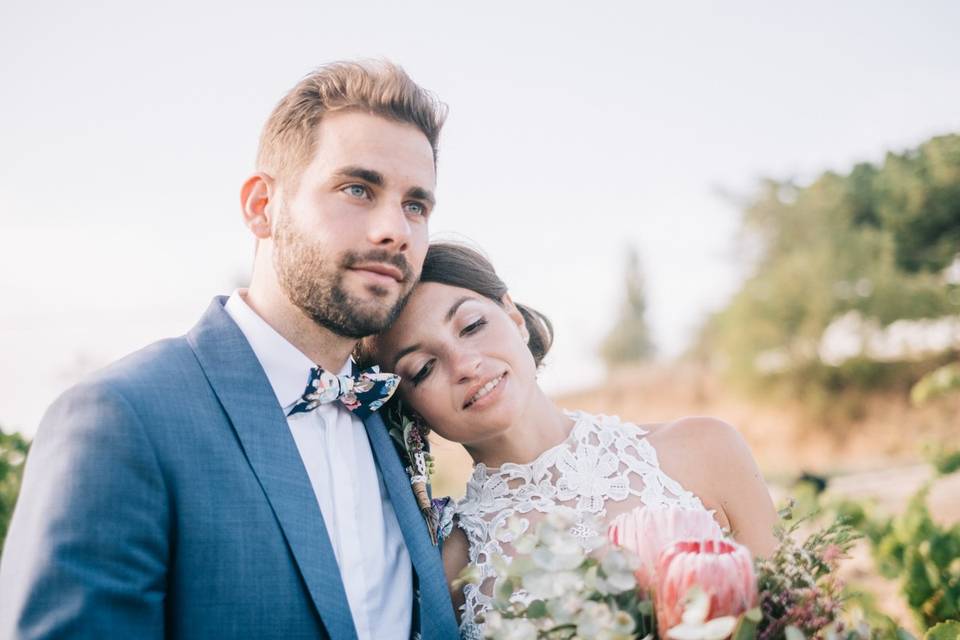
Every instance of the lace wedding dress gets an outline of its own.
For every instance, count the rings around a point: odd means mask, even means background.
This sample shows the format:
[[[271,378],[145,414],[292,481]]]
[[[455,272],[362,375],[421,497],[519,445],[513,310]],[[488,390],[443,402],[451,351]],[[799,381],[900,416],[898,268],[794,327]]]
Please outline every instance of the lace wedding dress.
[[[469,545],[469,562],[479,570],[480,582],[464,586],[465,603],[461,608],[461,637],[470,640],[480,640],[484,635],[476,617],[492,606],[491,592],[494,573],[490,560],[495,554],[508,558],[514,553],[511,542],[558,506],[574,508],[578,513],[591,514],[602,522],[609,522],[617,515],[639,506],[671,506],[694,509],[705,509],[698,497],[683,488],[660,469],[655,450],[645,438],[647,431],[633,424],[622,422],[616,417],[588,414],[584,412],[566,412],[575,423],[566,441],[549,449],[527,464],[505,464],[496,470],[477,463],[467,485],[465,496],[456,505],[454,519],[466,535]],[[601,532],[591,531],[581,523],[574,527],[573,534],[586,539]],[[512,517],[520,520],[520,534],[506,526]]]

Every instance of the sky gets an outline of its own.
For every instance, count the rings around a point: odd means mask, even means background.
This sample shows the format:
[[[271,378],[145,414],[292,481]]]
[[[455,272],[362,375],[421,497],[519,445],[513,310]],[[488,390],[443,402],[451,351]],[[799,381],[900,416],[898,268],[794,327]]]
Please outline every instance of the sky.
[[[248,276],[254,241],[240,220],[239,187],[252,170],[260,127],[282,94],[319,63],[359,57],[389,57],[450,106],[441,141],[437,208],[430,224],[433,237],[471,241],[488,253],[515,298],[546,313],[556,325],[556,343],[540,378],[547,391],[559,392],[596,384],[604,376],[596,348],[616,318],[627,246],[639,249],[648,287],[649,321],[663,358],[681,353],[706,315],[728,301],[749,267],[740,255],[738,205],[765,178],[809,180],[825,170],[846,172],[857,162],[880,162],[887,151],[903,152],[934,135],[960,131],[960,4],[953,2],[595,2],[304,2],[139,2],[104,0],[95,7],[73,2],[4,0],[0,13],[0,427],[31,435],[50,401],[87,373],[154,340],[187,332],[215,294],[228,293]]]

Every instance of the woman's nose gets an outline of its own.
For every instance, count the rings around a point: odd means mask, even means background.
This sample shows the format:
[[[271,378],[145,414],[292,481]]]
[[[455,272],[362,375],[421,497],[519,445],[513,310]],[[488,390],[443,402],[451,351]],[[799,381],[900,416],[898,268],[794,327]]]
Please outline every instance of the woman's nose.
[[[482,359],[479,353],[475,351],[470,351],[459,354],[456,363],[456,367],[455,371],[458,382],[469,382],[474,380],[479,374]]]

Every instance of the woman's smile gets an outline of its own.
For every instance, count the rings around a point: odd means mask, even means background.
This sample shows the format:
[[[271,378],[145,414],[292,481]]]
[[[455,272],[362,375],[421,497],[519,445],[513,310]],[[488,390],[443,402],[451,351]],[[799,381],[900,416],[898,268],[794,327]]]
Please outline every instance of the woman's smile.
[[[482,409],[494,403],[502,395],[503,389],[506,385],[507,372],[503,372],[480,386],[471,388],[467,400],[463,406],[464,410],[475,409]]]

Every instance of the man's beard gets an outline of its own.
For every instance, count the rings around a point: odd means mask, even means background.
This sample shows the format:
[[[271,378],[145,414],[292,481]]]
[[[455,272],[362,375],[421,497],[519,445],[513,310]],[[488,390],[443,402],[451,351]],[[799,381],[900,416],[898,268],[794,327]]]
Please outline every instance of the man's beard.
[[[365,254],[346,252],[339,258],[324,255],[323,251],[305,241],[302,233],[295,229],[288,212],[282,212],[274,233],[274,267],[281,287],[291,302],[316,323],[341,336],[356,339],[379,333],[391,325],[399,314],[410,293],[415,276],[404,256],[383,250],[374,250]],[[374,300],[362,300],[350,295],[344,287],[343,279],[347,269],[354,265],[372,262],[392,264],[402,272],[404,289],[391,306],[385,301],[390,292],[376,285],[369,289]]]

